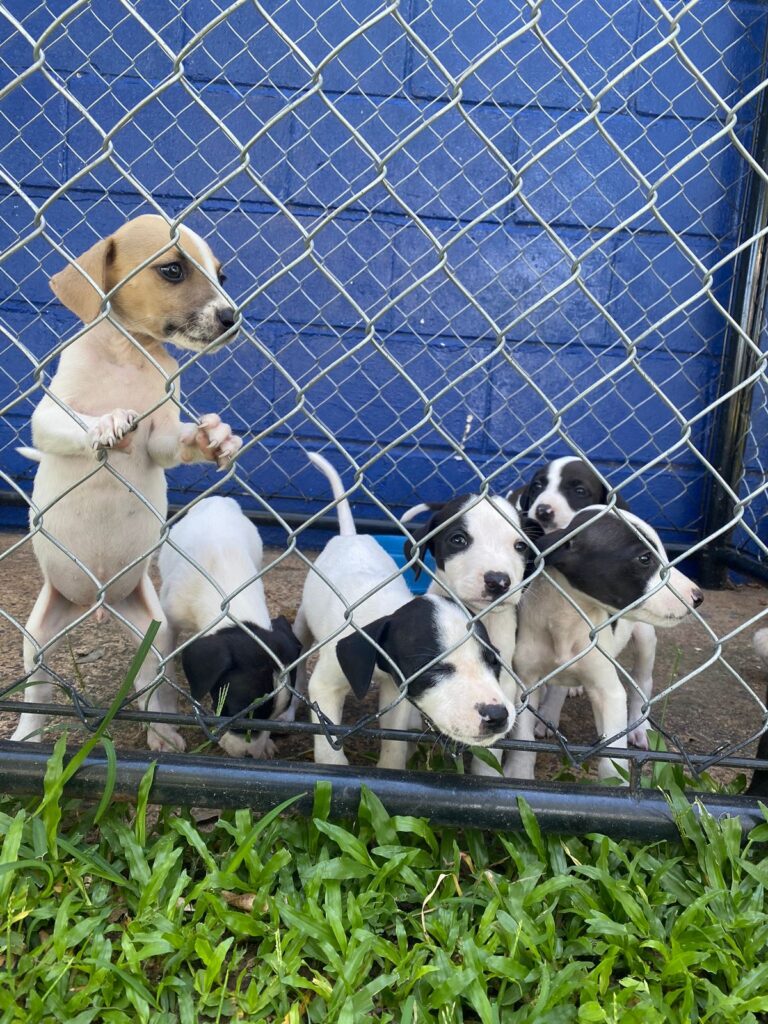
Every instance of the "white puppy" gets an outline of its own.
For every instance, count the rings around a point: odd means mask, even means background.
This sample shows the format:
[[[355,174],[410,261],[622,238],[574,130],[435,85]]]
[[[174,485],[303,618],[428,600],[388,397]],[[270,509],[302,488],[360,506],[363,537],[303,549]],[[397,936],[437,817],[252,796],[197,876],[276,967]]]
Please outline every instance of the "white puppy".
[[[425,509],[432,513],[426,524],[408,528],[418,545],[418,552],[422,562],[427,551],[434,556],[436,571],[428,592],[454,597],[474,613],[480,615],[493,644],[499,652],[502,664],[500,683],[507,699],[513,705],[519,697],[520,690],[510,670],[513,663],[517,629],[517,607],[521,597],[527,559],[532,552],[521,525],[519,513],[509,501],[497,496],[463,495],[440,505],[419,505],[400,518],[402,524]],[[471,765],[474,774],[496,774],[492,768],[476,757]],[[406,541],[405,556],[411,559],[416,552],[416,548]],[[503,755],[499,749],[493,753],[501,763]]]
[[[320,720],[316,707],[330,723],[339,724],[348,687],[361,699],[375,680],[380,690],[381,721],[383,728],[403,729],[410,723],[411,709],[401,695],[400,680],[408,683],[404,695],[446,736],[468,744],[490,745],[508,731],[514,720],[514,705],[506,699],[498,683],[500,665],[483,624],[475,623],[457,604],[438,596],[413,598],[394,561],[372,537],[357,535],[341,480],[331,465],[318,455],[309,458],[329,479],[336,500],[341,534],[329,541],[307,576],[295,629],[306,650],[314,640],[325,641],[308,687],[315,723]],[[379,767],[404,768],[407,745],[397,740],[382,741]],[[322,735],[315,736],[315,761],[346,765],[346,756]]]
[[[215,496],[200,501],[171,530],[159,553],[159,566],[162,577],[160,601],[176,644],[181,630],[198,634],[182,651],[183,664],[193,697],[198,701],[210,693],[224,716],[240,716],[233,728],[246,729],[248,722],[241,717],[251,708],[258,718],[283,718],[292,706],[290,689],[279,679],[286,665],[291,665],[300,655],[300,645],[284,616],[270,621],[261,575],[263,546],[257,527],[249,521],[233,498]],[[249,741],[229,730],[219,737],[220,746],[232,756],[272,757],[275,747],[265,730]]]
[[[546,572],[534,577],[521,601],[514,669],[525,688],[531,690],[528,707],[519,714],[514,738],[529,741],[534,739],[534,716],[530,709],[538,706],[538,689],[531,689],[541,681],[562,686],[582,684],[592,704],[599,736],[607,738],[609,748],[625,745],[628,721],[626,693],[613,662],[626,639],[618,633],[635,622],[646,622],[656,627],[673,627],[704,600],[697,586],[674,567],[662,572],[668,561],[658,535],[649,525],[630,513],[609,511],[602,505],[578,511],[568,528],[548,534],[539,541],[543,551]],[[513,751],[505,764],[505,775],[533,779],[536,754],[528,751]],[[609,758],[600,758],[599,767],[601,778],[615,773]],[[622,616],[611,626],[607,621],[618,614]],[[590,640],[593,630],[597,637],[597,646]]]
[[[136,690],[145,691],[154,683],[173,645],[148,571],[149,557],[158,543],[167,510],[165,470],[180,463],[208,458],[225,468],[242,443],[214,413],[203,417],[199,424],[180,424],[176,362],[163,347],[166,341],[197,352],[230,339],[236,314],[218,283],[221,268],[205,242],[183,226],[177,243],[172,243],[170,228],[160,216],[142,216],[125,224],[115,234],[98,243],[50,280],[55,295],[88,326],[62,351],[57,370],[32,418],[33,441],[40,464],[34,483],[31,516],[34,548],[45,582],[26,626],[23,663],[32,683],[26,687],[25,700],[38,703],[50,700],[52,677],[44,662],[69,625],[95,613],[113,612],[138,643],[153,619],[162,622],[152,650],[136,680]],[[175,711],[176,697],[171,684],[162,683],[141,697],[148,711]],[[181,735],[168,724],[153,724],[148,731],[152,749],[184,749]],[[24,712],[13,739],[39,739],[45,717]],[[100,316],[107,296],[112,322]]]

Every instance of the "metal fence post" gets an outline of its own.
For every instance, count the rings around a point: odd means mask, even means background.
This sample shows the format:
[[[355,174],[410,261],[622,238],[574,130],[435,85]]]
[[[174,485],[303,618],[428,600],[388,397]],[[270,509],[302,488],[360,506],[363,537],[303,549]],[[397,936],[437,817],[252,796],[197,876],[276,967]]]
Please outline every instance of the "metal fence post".
[[[729,541],[736,523],[734,498],[743,474],[745,445],[748,434],[754,383],[747,383],[756,371],[759,356],[746,340],[745,336],[758,345],[763,328],[768,270],[766,247],[768,243],[768,182],[765,171],[768,166],[768,103],[764,89],[759,96],[752,156],[763,172],[753,168],[743,206],[744,217],[740,243],[753,239],[740,253],[733,284],[731,310],[740,330],[731,325],[724,341],[718,397],[729,395],[716,409],[712,431],[709,461],[717,473],[709,476],[707,505],[704,521],[704,536],[715,536],[702,553],[700,561],[702,585],[719,590],[726,585],[729,563]],[[763,45],[762,78],[768,73],[768,37]]]

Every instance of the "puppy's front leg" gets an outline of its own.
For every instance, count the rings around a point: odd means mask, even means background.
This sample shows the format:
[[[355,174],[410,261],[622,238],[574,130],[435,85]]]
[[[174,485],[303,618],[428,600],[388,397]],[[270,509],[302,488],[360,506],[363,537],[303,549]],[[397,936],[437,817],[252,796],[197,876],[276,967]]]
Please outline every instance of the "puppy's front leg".
[[[344,704],[346,695],[349,691],[349,685],[340,670],[334,652],[322,648],[317,663],[309,681],[308,694],[311,705],[317,705],[327,720],[332,724],[341,724]],[[314,738],[314,763],[346,765],[348,761],[343,749],[335,749],[324,734],[317,734]],[[312,722],[319,725],[320,719],[312,706],[311,716]]]
[[[512,733],[512,739],[528,742],[535,741],[535,724],[537,720],[534,713],[538,708],[539,690],[532,690],[528,695],[527,703],[518,713]],[[535,776],[536,752],[531,750],[510,750],[504,763],[504,777],[533,780]],[[521,678],[525,689],[534,684],[535,680],[528,681],[521,674]]]
[[[102,416],[91,416],[74,410],[70,413],[46,396],[34,411],[31,422],[34,447],[43,453],[67,456],[80,456],[93,454],[101,448],[130,452],[132,433],[136,428],[139,414],[132,409],[116,409]]]
[[[219,469],[226,469],[243,444],[241,437],[232,433],[231,428],[216,414],[203,415],[198,424],[187,423],[163,424],[153,428],[148,441],[148,449],[151,459],[164,468],[171,468],[180,464],[207,460],[216,462]]]
[[[593,708],[593,712],[598,732],[601,737],[617,737],[609,742],[608,747],[624,747],[627,742],[627,696],[613,664],[596,648],[583,659],[580,665],[580,674],[584,680],[585,689]],[[627,762],[623,760],[614,760],[600,757],[598,765],[598,774],[600,778],[614,778],[617,774],[617,769],[627,770]]]

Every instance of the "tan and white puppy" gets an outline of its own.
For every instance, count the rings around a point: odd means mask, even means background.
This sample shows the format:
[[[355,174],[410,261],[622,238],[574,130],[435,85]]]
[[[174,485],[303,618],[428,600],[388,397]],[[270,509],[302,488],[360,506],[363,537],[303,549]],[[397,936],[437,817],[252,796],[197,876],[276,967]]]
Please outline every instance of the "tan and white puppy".
[[[32,418],[33,451],[23,451],[40,462],[33,488],[31,518],[33,545],[45,582],[25,628],[24,665],[32,684],[24,691],[27,702],[48,702],[53,678],[43,663],[68,626],[95,611],[98,619],[113,611],[138,643],[153,619],[161,621],[152,657],[147,658],[135,682],[139,692],[155,681],[161,660],[171,653],[171,639],[148,569],[149,557],[158,544],[167,509],[165,469],[183,463],[208,459],[225,469],[243,443],[215,413],[204,416],[198,424],[179,422],[178,362],[165,349],[166,342],[195,351],[217,348],[233,337],[236,315],[222,288],[220,266],[206,243],[190,229],[179,227],[177,241],[163,217],[146,214],[127,223],[50,279],[56,297],[89,327],[61,351],[58,368]],[[173,711],[177,705],[173,688],[163,683],[141,697],[148,711]],[[149,745],[154,749],[184,749],[178,731],[165,723],[149,727]],[[39,739],[44,716],[23,713],[13,739]]]

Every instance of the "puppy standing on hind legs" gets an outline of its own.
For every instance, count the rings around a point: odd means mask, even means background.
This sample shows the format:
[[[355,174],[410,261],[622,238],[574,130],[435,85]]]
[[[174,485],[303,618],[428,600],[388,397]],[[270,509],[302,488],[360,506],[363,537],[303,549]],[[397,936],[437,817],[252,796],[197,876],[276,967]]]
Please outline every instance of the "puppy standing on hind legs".
[[[167,342],[196,352],[225,344],[235,323],[235,312],[220,287],[220,267],[207,244],[192,231],[180,226],[178,242],[171,244],[171,230],[163,218],[149,214],[130,221],[51,279],[52,291],[88,328],[62,351],[56,373],[32,417],[33,457],[40,462],[33,489],[32,544],[45,582],[25,628],[24,665],[31,678],[24,700],[37,703],[50,700],[52,678],[40,658],[53,650],[68,625],[88,614],[97,603],[123,618],[135,643],[144,636],[153,618],[161,623],[153,648],[135,681],[137,692],[154,684],[160,664],[170,680],[173,670],[165,662],[172,650],[172,639],[148,571],[149,557],[158,542],[167,511],[165,469],[183,463],[208,459],[225,469],[243,443],[215,413],[204,416],[198,424],[182,424],[168,384],[178,374],[178,365],[164,347]],[[183,738],[173,726],[158,723],[149,727],[148,744],[156,750],[184,749]],[[141,699],[149,712],[175,711],[177,698],[171,684],[162,682]],[[45,717],[24,712],[14,733],[14,740],[37,739]],[[99,319],[105,295],[109,295],[110,319]],[[54,542],[35,528],[35,517]]]

